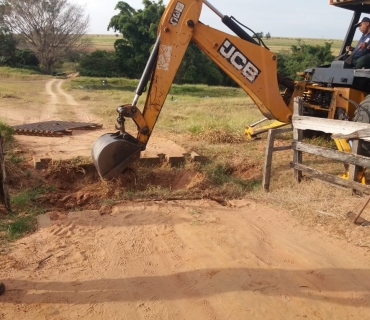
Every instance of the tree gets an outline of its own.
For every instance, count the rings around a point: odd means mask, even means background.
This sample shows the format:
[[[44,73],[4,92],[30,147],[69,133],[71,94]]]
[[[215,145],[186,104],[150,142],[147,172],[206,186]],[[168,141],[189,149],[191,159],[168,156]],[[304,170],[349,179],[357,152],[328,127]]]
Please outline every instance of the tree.
[[[151,50],[157,36],[158,25],[165,9],[162,1],[155,2],[148,0],[143,0],[144,9],[140,10],[135,10],[127,3],[122,1],[117,4],[116,9],[120,10],[119,14],[112,17],[108,27],[120,32],[124,38],[115,41],[115,50],[120,63],[119,70],[124,76],[131,78],[139,78],[145,66]],[[217,85],[222,84],[224,75],[220,70],[194,43],[191,43],[187,49],[173,83],[203,83]]]
[[[270,32],[267,32],[265,36],[266,39],[270,39],[271,37],[271,36]]]
[[[264,33],[262,32],[258,32],[254,34],[253,33],[252,38],[261,38],[262,39],[264,35]]]
[[[71,3],[67,0],[0,0],[6,8],[3,19],[10,31],[15,34],[19,34],[30,50],[34,52],[39,61],[44,72],[51,73],[53,65],[58,61],[64,58],[67,53],[74,50],[78,50],[87,45],[82,36],[86,33],[89,23],[89,17],[85,15],[84,10],[81,6]]]
[[[179,84],[186,83],[202,83],[210,85],[219,85],[223,84],[223,74],[221,70],[214,64],[212,60],[201,51],[199,47],[194,44],[195,43],[190,42],[189,46],[186,51],[178,71],[175,77],[174,82]]]
[[[0,31],[0,65],[4,65],[13,66],[16,64],[16,47],[17,43],[12,34],[6,32]]]
[[[15,40],[4,20],[4,14],[6,9],[6,5],[0,4],[0,65],[15,65],[16,61],[16,49],[17,41]]]
[[[159,0],[158,3],[148,0],[143,0],[144,9],[134,10],[128,3],[121,1],[116,5],[115,9],[120,11],[118,14],[112,17],[108,26],[108,30],[112,28],[115,32],[119,31],[123,35],[122,39],[116,40],[115,45],[116,52],[122,64],[122,69],[128,77],[137,78],[141,76],[141,73],[145,66],[151,50],[156,38],[159,21],[165,9],[162,0]]]
[[[80,75],[85,76],[105,77],[122,76],[122,74],[119,74],[119,65],[116,54],[113,52],[109,52],[101,50],[97,50],[87,55],[86,55],[80,59],[79,68]]]
[[[294,79],[297,79],[296,72],[303,71],[308,68],[316,66],[323,65],[330,63],[335,59],[331,51],[331,47],[332,43],[325,42],[324,46],[316,45],[315,46],[311,45],[304,44],[301,40],[298,40],[298,45],[291,45],[291,52],[288,56],[283,54],[278,55],[278,67],[279,73],[286,75]]]
[[[33,52],[27,49],[23,50],[16,49],[16,61],[17,65],[28,66],[38,67],[39,63],[39,61]]]

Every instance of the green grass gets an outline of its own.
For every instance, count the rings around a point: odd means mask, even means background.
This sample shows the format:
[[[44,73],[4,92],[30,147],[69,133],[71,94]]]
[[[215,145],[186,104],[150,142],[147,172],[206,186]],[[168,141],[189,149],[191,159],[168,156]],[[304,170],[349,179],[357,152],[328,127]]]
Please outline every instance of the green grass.
[[[10,240],[14,240],[20,238],[26,234],[33,232],[37,229],[37,215],[44,213],[44,208],[37,203],[37,199],[44,194],[55,190],[55,188],[51,186],[44,186],[23,190],[21,190],[16,194],[11,195],[11,202],[12,212],[0,219],[0,231],[6,234],[6,237]]]
[[[333,139],[331,139],[329,134],[320,134],[322,135],[318,135],[311,137],[304,138],[303,141],[304,142],[322,147],[333,149],[337,149],[335,142]]]
[[[230,181],[230,176],[232,172],[233,171],[231,167],[226,164],[215,163],[217,164],[212,164],[212,165],[205,168],[205,172],[209,180],[216,184],[217,185],[221,185],[229,181]]]
[[[27,215],[27,216],[16,217],[13,221],[0,225],[0,230],[6,231],[7,236],[11,240],[15,240],[22,237],[26,234],[33,232],[37,229],[37,220],[35,216],[31,215]]]
[[[193,85],[189,84],[179,85],[173,84],[170,89],[169,95],[185,95],[198,98],[208,98],[231,97],[240,97],[245,96],[245,92],[238,87],[222,87],[218,86],[198,85]]]
[[[24,157],[17,154],[12,150],[11,150],[7,152],[6,155],[5,159],[12,163],[12,164],[17,165],[23,162],[24,161]]]
[[[241,88],[200,85],[177,85],[173,84],[170,89],[156,125],[156,130],[168,130],[172,133],[182,134],[189,133],[196,135],[218,128],[236,133],[243,133],[246,125],[263,117],[252,101]],[[138,81],[122,78],[110,78],[104,87],[101,78],[77,77],[70,80],[68,89],[79,100],[86,104],[90,111],[106,121],[103,123],[109,123],[113,126],[117,117],[116,107],[121,104],[132,103]],[[126,122],[128,132],[137,128],[129,118]],[[138,101],[138,107],[142,108],[146,97],[145,91]]]
[[[23,68],[14,68],[1,66],[0,69],[0,77],[3,78],[11,78],[24,79],[31,80],[36,79],[40,79],[40,77],[44,77],[44,75],[40,72],[35,70]]]
[[[5,142],[9,142],[13,140],[14,132],[14,130],[8,125],[0,121],[0,134],[4,139]]]
[[[91,43],[91,50],[97,50],[114,51],[114,42],[117,40],[122,38],[122,35],[102,35],[90,34],[85,36]]]
[[[266,46],[272,51],[276,53],[281,53],[285,52],[289,53],[291,51],[290,48],[293,45],[298,45],[299,41],[302,44],[311,45],[315,46],[316,45],[323,46],[326,42],[331,44],[332,51],[334,55],[338,55],[340,49],[342,45],[343,40],[339,39],[335,39],[303,38],[302,39],[298,38],[273,37],[272,37],[271,39],[263,39]]]
[[[18,193],[12,196],[11,199],[12,210],[15,212],[19,212],[36,213],[36,214],[43,213],[43,209],[34,201],[44,194],[55,190],[55,187],[51,186],[38,186],[33,188],[22,190]]]
[[[185,133],[190,133],[198,137],[199,139],[211,142],[226,138],[227,135],[236,137],[236,135],[243,134],[246,125],[253,122],[263,117],[252,101],[242,89],[238,89],[234,97],[203,98],[195,97],[191,94],[176,95],[176,102],[172,101],[170,96],[168,97],[163,107],[163,112],[159,115],[158,126],[161,128],[178,134]],[[235,92],[235,88],[229,88],[230,94]],[[227,92],[226,87],[223,92]]]
[[[92,77],[78,77],[72,79],[70,83],[70,89],[97,90],[118,90],[134,92],[135,91],[139,81],[135,79],[119,78],[109,78],[107,79],[103,77],[99,78],[99,77],[94,78]]]

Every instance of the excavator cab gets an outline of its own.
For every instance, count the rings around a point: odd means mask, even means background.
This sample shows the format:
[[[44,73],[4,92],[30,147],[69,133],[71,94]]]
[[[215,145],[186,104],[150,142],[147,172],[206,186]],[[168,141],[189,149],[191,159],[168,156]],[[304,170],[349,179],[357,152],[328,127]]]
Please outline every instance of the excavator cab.
[[[304,114],[308,116],[319,117],[331,119],[352,120],[355,116],[360,104],[370,92],[370,69],[355,69],[350,63],[351,55],[346,52],[346,47],[352,45],[357,28],[355,25],[359,22],[363,15],[370,17],[370,0],[329,0],[329,4],[339,8],[352,11],[352,16],[349,23],[348,29],[342,43],[338,56],[330,64],[310,67],[302,72],[296,72],[302,79],[295,82],[295,87],[292,97],[300,96],[304,98]],[[245,128],[246,135],[250,138],[255,137],[259,134],[265,132],[272,127],[280,127],[280,122],[274,122],[269,125],[262,127],[250,125]],[[291,99],[288,107],[292,110],[293,99]]]
[[[353,11],[353,13],[338,56],[331,64],[327,65],[312,67],[301,73],[303,81],[296,81],[296,86],[301,88],[299,93],[297,89],[293,95],[304,97],[305,105],[304,111],[307,115],[332,119],[348,120],[352,120],[355,116],[360,104],[370,92],[370,69],[355,69],[348,61],[346,54],[346,47],[352,45],[357,28],[356,25],[360,20],[362,15],[370,15],[370,1],[348,0],[329,0],[330,5],[340,8]]]

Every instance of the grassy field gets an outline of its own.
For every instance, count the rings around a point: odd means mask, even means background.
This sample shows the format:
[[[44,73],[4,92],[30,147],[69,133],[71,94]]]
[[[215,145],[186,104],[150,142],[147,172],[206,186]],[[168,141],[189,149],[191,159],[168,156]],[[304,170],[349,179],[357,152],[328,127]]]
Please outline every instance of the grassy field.
[[[264,41],[265,45],[269,47],[270,50],[277,53],[286,52],[290,53],[290,47],[293,45],[298,45],[298,43],[309,45],[314,45],[312,46],[318,45],[323,46],[326,42],[331,44],[332,51],[334,55],[338,55],[342,44],[342,40],[338,39],[318,39],[302,38],[304,39],[296,38],[283,38],[275,37],[277,38],[271,37],[273,38]]]
[[[85,36],[90,40],[91,44],[90,51],[99,50],[114,51],[114,42],[122,37],[122,35],[96,35],[90,34]]]
[[[338,55],[340,49],[342,44],[342,40],[338,39],[327,39],[291,38],[273,37],[269,39],[263,39],[266,46],[272,51],[277,53],[282,52],[290,52],[290,47],[293,45],[297,45],[299,41],[302,43],[310,45],[324,45],[325,42],[332,43],[332,50],[334,55]],[[116,35],[87,35],[91,42],[91,51],[96,50],[101,50],[114,51],[114,42],[122,37],[122,35],[118,34]]]

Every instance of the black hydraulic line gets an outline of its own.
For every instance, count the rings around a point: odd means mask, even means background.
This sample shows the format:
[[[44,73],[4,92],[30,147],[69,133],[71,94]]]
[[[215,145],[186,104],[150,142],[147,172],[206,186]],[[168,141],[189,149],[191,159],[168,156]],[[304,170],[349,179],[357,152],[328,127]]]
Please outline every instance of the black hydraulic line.
[[[233,20],[229,17],[227,16],[223,16],[222,18],[222,22],[231,30],[242,39],[254,44],[258,45],[260,44],[256,41],[247,33]],[[293,91],[294,91],[294,81],[291,79],[283,76],[277,73],[278,83],[281,85]]]
[[[291,78],[282,76],[282,75],[278,73],[277,75],[278,81],[279,84],[284,86],[292,91],[294,91],[294,86],[295,86],[294,82]]]
[[[256,41],[247,33],[235,22],[228,16],[226,16],[226,15],[221,18],[222,22],[231,30],[242,39],[257,45],[259,45],[260,44]]]
[[[351,99],[345,97],[341,94],[339,94],[339,98],[340,97],[348,102],[353,104],[354,105],[356,109],[361,108],[361,107],[358,103]],[[364,108],[366,112],[367,109]]]
[[[220,17],[222,22],[232,31],[238,36],[242,39],[256,45],[260,46],[260,43],[259,43],[250,36],[245,30],[241,28],[239,24],[235,22],[235,18],[224,15],[207,0],[204,0],[204,4],[205,4],[215,13]],[[279,74],[277,74],[278,83],[284,86],[292,91],[294,91],[294,81],[291,79],[283,76]],[[264,46],[267,50],[269,50],[264,44],[263,42],[262,42]],[[253,32],[253,31],[248,28],[249,30]],[[246,28],[243,24],[242,26]]]
[[[160,39],[160,35],[158,35],[152,51],[146,65],[138,85],[136,91],[136,93],[139,97],[144,91],[145,87],[147,84],[150,78],[152,71],[157,59],[159,49]]]

